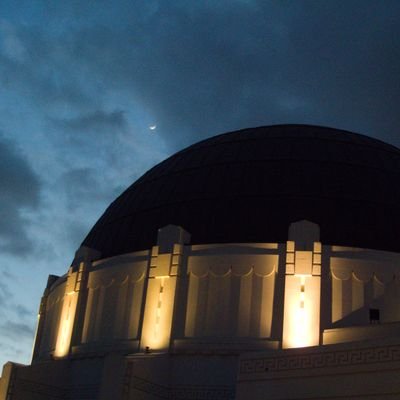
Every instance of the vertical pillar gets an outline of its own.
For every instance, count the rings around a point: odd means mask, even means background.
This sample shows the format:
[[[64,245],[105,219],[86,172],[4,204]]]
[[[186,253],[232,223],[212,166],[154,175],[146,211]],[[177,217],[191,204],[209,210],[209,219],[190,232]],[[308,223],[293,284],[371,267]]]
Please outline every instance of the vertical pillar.
[[[271,340],[281,341],[283,332],[284,303],[281,296],[284,292],[286,272],[286,244],[279,244],[278,249],[279,255],[277,272],[275,281],[275,285],[273,307],[273,315],[271,327]]]
[[[18,368],[18,364],[10,362],[8,362],[3,366],[2,373],[0,380],[0,400],[8,400],[12,399],[13,388],[15,383],[15,375]]]
[[[321,262],[321,305],[320,328],[321,333],[320,336],[320,343],[323,343],[323,333],[324,329],[331,327],[332,321],[333,302],[332,289],[333,284],[332,277],[330,269],[331,246],[325,246],[321,254],[322,261]]]
[[[169,225],[159,230],[158,235],[157,245],[152,248],[151,258],[146,296],[144,316],[141,340],[141,346],[142,350],[149,348],[153,350],[168,350],[170,343],[177,278],[182,263],[183,245],[190,241],[190,235],[180,227]]]
[[[83,328],[85,316],[88,292],[87,286],[89,274],[92,266],[92,261],[99,259],[101,255],[100,252],[82,245],[77,251],[73,262],[74,268],[78,273],[77,278],[77,283],[75,289],[78,294],[74,323],[71,340],[71,346],[81,344]]]
[[[72,265],[68,271],[67,280],[65,288],[64,300],[60,318],[54,355],[57,359],[65,357],[69,354],[72,340],[79,336],[82,330],[81,327],[84,315],[84,310],[86,290],[87,276],[91,261],[99,257],[101,253],[83,246],[77,251]]]
[[[39,310],[37,318],[37,324],[32,355],[32,363],[34,363],[38,358],[40,354],[40,350],[45,323],[46,315],[47,302],[50,288],[53,284],[59,277],[55,275],[49,275],[46,287],[43,293],[40,303]]]
[[[322,247],[319,241],[319,226],[308,221],[302,221],[291,224],[289,231],[289,240],[286,247],[286,265],[285,278],[284,311],[282,348],[302,347],[318,345],[320,342],[320,313],[321,291],[321,259]]]

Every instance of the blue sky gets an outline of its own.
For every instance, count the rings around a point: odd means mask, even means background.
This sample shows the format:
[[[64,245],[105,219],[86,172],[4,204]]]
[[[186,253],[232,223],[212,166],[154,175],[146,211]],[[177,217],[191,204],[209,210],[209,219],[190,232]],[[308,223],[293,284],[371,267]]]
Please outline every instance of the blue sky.
[[[39,301],[48,275],[65,273],[79,244],[110,202],[150,167],[189,144],[221,132],[254,126],[281,123],[307,123],[330,126],[363,133],[400,146],[400,3],[396,1],[258,1],[254,0],[200,1],[31,1],[3,0],[0,7],[0,365],[6,361],[29,362]]]

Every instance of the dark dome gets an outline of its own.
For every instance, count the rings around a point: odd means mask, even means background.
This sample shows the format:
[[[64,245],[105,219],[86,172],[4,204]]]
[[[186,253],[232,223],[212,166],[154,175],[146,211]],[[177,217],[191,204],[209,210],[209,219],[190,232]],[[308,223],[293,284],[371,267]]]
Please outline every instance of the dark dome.
[[[92,229],[82,244],[100,251],[106,257],[149,248],[156,243],[157,229],[169,224],[179,225],[191,233],[191,244],[215,243],[286,242],[289,224],[297,220],[307,219],[320,225],[322,243],[385,250],[400,252],[400,150],[376,139],[336,129],[302,125],[279,125],[246,129],[224,134],[202,141],[179,152],[151,169],[132,185],[112,203]]]

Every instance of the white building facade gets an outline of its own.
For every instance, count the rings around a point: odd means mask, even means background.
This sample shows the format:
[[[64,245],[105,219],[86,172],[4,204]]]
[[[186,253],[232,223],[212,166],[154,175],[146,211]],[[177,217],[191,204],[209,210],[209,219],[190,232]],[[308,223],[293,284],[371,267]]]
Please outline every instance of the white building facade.
[[[130,190],[114,202],[80,247],[68,272],[62,277],[50,276],[40,306],[32,364],[28,366],[6,363],[0,383],[0,400],[41,399],[246,399],[391,399],[400,397],[400,254],[393,239],[397,215],[391,198],[386,205],[374,197],[377,189],[374,179],[381,181],[380,172],[365,177],[365,187],[359,184],[363,162],[368,164],[368,156],[350,164],[336,155],[338,149],[331,141],[339,142],[340,151],[375,152],[383,174],[387,174],[383,155],[394,158],[400,171],[400,151],[371,139],[340,131],[325,132],[325,128],[287,125],[223,135],[224,139],[200,145],[204,155],[218,148],[218,156],[193,166],[198,147],[185,154],[184,173],[173,170],[169,174],[179,175],[177,187],[182,187],[187,169],[221,168],[221,156],[233,142],[236,149],[245,148],[248,140],[264,147],[268,164],[264,171],[259,158],[252,156],[253,173],[272,173],[265,182],[260,178],[249,187],[245,180],[252,179],[251,169],[236,152],[233,160],[225,161],[234,180],[240,170],[239,194],[226,187],[221,191],[222,180],[215,186],[212,204],[217,204],[221,196],[229,211],[221,220],[207,205],[209,220],[196,216],[183,213],[189,203],[198,212],[197,197],[204,196],[207,203],[210,190],[205,186],[194,197],[192,185],[185,193],[186,200],[169,194],[163,206],[166,214],[171,210],[170,223],[154,231],[154,243],[146,248],[129,248],[130,243],[149,237],[143,224],[126,222],[132,214],[140,222],[138,214],[146,212],[150,225],[166,221],[151,214],[157,207],[132,211]],[[381,231],[387,222],[372,224],[357,215],[358,209],[367,210],[370,204],[378,209],[375,216],[390,211],[392,231]],[[158,180],[168,181],[165,164],[134,184],[134,195]],[[296,185],[286,177],[298,174],[293,163],[301,163],[304,183],[312,170],[317,170],[315,176],[289,193],[287,188]],[[281,143],[293,147],[290,156],[268,152],[268,143]],[[283,184],[273,187],[273,163],[281,163]],[[323,152],[335,155],[328,172],[324,173]],[[338,178],[327,185],[317,185],[337,167]],[[359,168],[359,176],[341,177],[340,169],[343,165],[351,171]],[[265,203],[264,214],[278,213],[264,220],[254,194]],[[344,198],[350,204],[343,213],[348,217],[350,208],[354,217],[350,220],[341,217]],[[356,198],[360,192],[361,199],[371,193],[367,207]],[[261,185],[272,185],[268,193],[262,191]],[[276,236],[276,241],[261,241],[265,231],[266,239]],[[221,237],[220,241],[206,242],[208,233],[211,239]],[[180,164],[174,155],[167,163]],[[279,206],[271,210],[270,197]],[[128,238],[124,245],[118,234]],[[303,147],[314,150],[304,155]]]

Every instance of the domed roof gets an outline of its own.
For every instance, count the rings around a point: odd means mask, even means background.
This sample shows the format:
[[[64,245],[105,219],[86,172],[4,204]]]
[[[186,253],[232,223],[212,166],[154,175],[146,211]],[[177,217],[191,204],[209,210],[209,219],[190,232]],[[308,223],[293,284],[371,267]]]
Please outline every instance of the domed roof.
[[[82,244],[100,251],[106,257],[149,248],[156,243],[158,228],[171,224],[181,226],[190,233],[192,244],[215,243],[286,242],[289,223],[305,219],[320,224],[322,243],[395,251],[400,252],[400,150],[383,142],[365,136],[331,128],[302,125],[279,125],[240,130],[216,136],[193,145],[179,152],[152,168],[133,184],[111,204],[89,233]]]

